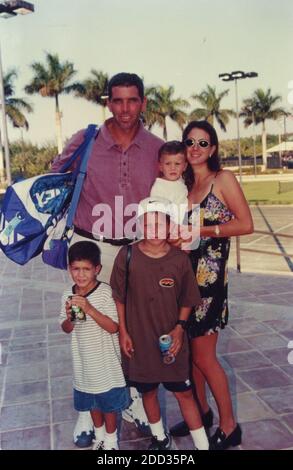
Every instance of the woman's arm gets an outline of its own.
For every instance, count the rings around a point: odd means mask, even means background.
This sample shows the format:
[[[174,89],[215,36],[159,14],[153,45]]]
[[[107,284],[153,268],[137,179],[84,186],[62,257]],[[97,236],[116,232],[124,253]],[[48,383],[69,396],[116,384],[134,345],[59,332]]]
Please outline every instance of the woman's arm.
[[[219,225],[219,234],[217,235],[215,231],[215,226],[202,226],[200,229],[200,233],[201,237],[228,237],[248,234],[252,233],[254,228],[251,213],[241,187],[233,173],[228,170],[222,170],[218,175],[215,181],[214,188],[214,192],[217,197],[220,196],[220,198],[234,215],[234,219],[226,223]]]

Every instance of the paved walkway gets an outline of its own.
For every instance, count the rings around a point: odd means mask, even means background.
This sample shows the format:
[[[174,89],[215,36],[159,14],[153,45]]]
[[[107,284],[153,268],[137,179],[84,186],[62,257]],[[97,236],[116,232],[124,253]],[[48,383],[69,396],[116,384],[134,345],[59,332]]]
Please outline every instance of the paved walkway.
[[[275,206],[263,205],[261,206],[251,206],[251,210],[254,222],[255,229],[265,231],[270,233],[275,232],[274,236],[267,235],[256,233],[239,237],[241,249],[250,249],[286,255],[280,256],[255,252],[241,251],[241,270],[246,271],[264,273],[272,271],[280,273],[293,273],[293,265],[293,206]],[[229,258],[229,266],[236,269],[236,260],[235,237],[232,237],[232,246]],[[291,238],[281,236],[278,234],[285,234],[291,236]]]
[[[0,368],[0,437],[2,449],[73,449],[72,435],[76,414],[72,406],[71,391],[72,371],[69,342],[70,338],[60,331],[57,320],[61,292],[67,279],[67,274],[44,266],[38,258],[24,267],[19,267],[9,261],[0,253],[0,339],[2,346],[2,364]],[[278,276],[257,274],[238,274],[231,270],[230,277],[230,323],[221,336],[218,350],[223,364],[229,376],[235,411],[243,429],[243,443],[240,449],[293,449],[293,366],[288,363],[288,342],[293,339],[293,275]],[[150,439],[139,434],[134,425],[122,422],[121,449],[146,449]],[[178,408],[173,397],[162,392],[162,398],[169,426],[180,420]],[[192,449],[190,438],[180,438],[173,445],[179,449]]]

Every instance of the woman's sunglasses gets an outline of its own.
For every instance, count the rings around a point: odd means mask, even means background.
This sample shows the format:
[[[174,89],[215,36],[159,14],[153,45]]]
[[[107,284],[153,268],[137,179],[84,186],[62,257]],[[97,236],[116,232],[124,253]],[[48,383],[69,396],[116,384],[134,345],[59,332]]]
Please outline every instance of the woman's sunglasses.
[[[197,141],[196,140],[192,138],[187,138],[189,139],[184,140],[184,142],[183,142],[185,146],[190,147],[197,145],[201,147],[202,148],[206,148],[210,146],[210,144],[207,140],[201,139]]]

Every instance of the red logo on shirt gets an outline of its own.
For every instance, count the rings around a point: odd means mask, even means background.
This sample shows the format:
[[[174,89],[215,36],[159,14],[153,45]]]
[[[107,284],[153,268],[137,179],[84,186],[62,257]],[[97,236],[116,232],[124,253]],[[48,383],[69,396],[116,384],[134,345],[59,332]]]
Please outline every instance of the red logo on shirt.
[[[159,283],[161,287],[169,287],[167,288],[173,287],[175,283],[174,279],[170,278],[164,278],[160,280]]]

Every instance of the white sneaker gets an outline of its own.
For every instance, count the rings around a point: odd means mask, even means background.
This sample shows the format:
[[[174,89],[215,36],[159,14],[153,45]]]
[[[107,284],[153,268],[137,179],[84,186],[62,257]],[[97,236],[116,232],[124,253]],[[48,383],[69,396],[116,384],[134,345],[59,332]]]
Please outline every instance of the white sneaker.
[[[105,442],[103,448],[103,450],[119,450],[119,447],[117,443],[116,444],[114,443],[109,443]]]
[[[125,421],[136,424],[135,425],[142,430],[148,427],[148,421],[143,405],[142,399],[140,395],[135,388],[131,387],[130,389],[130,393],[132,400],[132,402],[128,408],[122,412],[122,417]]]
[[[90,412],[86,411],[87,412],[79,412],[79,416],[74,429],[73,436],[74,444],[81,448],[90,447],[94,438],[93,422],[91,416]]]
[[[93,440],[93,443],[92,450],[105,450],[104,441],[102,440]]]

